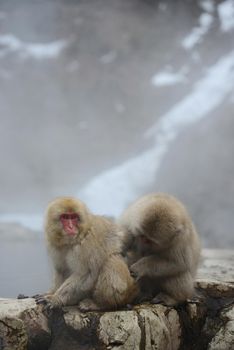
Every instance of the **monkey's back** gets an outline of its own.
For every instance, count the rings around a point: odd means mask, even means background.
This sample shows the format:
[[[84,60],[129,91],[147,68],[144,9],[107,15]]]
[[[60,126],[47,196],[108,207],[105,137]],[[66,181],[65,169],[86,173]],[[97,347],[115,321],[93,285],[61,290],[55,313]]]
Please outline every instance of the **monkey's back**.
[[[105,217],[97,215],[93,215],[92,218],[92,223],[91,230],[92,234],[95,238],[95,243],[99,245],[100,247],[101,248],[108,252],[108,255],[113,254],[119,254],[121,253],[122,245],[122,235],[120,227],[109,219]]]
[[[200,250],[200,240],[193,223],[184,205],[177,199],[171,195],[164,193],[156,193],[152,194],[146,195],[137,200],[128,207],[120,218],[118,223],[133,236],[137,236],[142,233],[155,243],[154,249],[160,251],[161,248],[166,248],[169,252],[168,248],[173,245],[181,246],[182,251],[192,246],[191,259],[196,262],[199,260]]]
[[[178,216],[182,218],[189,216],[183,204],[178,200],[174,197],[168,194],[162,193],[155,193],[153,194],[145,195],[134,202],[126,209],[118,221],[120,225],[128,229],[132,232],[141,230],[143,224],[156,219],[159,218],[163,219],[165,216],[168,220],[169,217],[174,218],[172,217]]]

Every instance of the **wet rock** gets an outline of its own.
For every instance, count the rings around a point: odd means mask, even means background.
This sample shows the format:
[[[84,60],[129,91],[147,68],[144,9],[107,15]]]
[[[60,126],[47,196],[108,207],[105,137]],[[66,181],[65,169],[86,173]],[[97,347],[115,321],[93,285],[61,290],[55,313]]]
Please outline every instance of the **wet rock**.
[[[20,300],[10,299],[0,299],[0,349],[9,350],[41,349],[37,346],[39,344],[43,346],[47,349],[50,342],[50,330],[48,326],[48,321],[45,315],[42,313],[40,308],[36,306],[34,299],[29,298]]]
[[[208,348],[208,350],[233,350],[234,348],[234,307],[233,305],[228,308],[223,310],[220,315],[220,320],[221,325],[217,332],[210,342]]]

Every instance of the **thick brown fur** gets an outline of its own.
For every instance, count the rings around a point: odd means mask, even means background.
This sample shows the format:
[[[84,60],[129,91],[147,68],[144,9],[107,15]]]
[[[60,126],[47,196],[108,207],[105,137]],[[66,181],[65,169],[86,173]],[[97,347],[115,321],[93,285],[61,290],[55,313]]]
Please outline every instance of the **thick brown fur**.
[[[199,262],[200,252],[200,241],[195,228],[185,208],[181,202],[172,196],[162,193],[146,195],[128,207],[117,222],[125,230],[126,252],[126,258],[132,272],[137,279],[142,292],[142,297],[155,297],[154,301],[162,302],[167,305],[175,305],[183,302],[187,299],[192,297],[194,293],[194,280]]]
[[[121,233],[118,227],[109,220],[103,217],[92,214],[80,200],[68,197],[62,197],[55,200],[49,204],[46,215],[45,224],[45,230],[48,246],[48,250],[53,262],[54,268],[54,281],[53,286],[49,293],[37,298],[38,303],[45,303],[51,307],[58,306],[79,304],[82,311],[104,309],[115,309],[131,302],[135,297],[138,291],[137,286],[128,269],[127,265],[121,255]],[[80,222],[78,226],[78,232],[75,236],[70,236],[65,233],[59,218],[61,213],[71,212],[78,213],[80,218]]]

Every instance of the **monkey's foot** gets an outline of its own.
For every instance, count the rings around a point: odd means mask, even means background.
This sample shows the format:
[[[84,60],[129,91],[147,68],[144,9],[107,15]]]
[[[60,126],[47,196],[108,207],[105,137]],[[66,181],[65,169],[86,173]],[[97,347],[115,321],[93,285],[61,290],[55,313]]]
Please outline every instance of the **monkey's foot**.
[[[138,278],[138,276],[136,272],[132,270],[130,270],[130,273],[131,277],[135,279],[136,281]]]
[[[139,269],[140,271],[138,264],[139,266],[138,262],[135,263],[130,266],[129,272],[130,270],[130,274],[136,281],[140,280],[141,276],[142,277],[139,273]]]
[[[133,304],[126,304],[126,309],[129,310],[133,310],[134,306]]]
[[[93,300],[89,299],[85,299],[81,301],[78,306],[80,311],[84,312],[91,311],[96,311],[100,310],[100,308]]]
[[[137,297],[136,302],[137,304],[141,304],[145,302],[150,302],[152,299],[152,294],[151,296],[143,295],[145,296],[141,296]]]
[[[174,306],[178,304],[178,302],[174,299],[168,295],[166,294],[160,293],[154,297],[151,301],[151,303],[155,304],[159,304],[159,303],[164,305],[167,306]]]

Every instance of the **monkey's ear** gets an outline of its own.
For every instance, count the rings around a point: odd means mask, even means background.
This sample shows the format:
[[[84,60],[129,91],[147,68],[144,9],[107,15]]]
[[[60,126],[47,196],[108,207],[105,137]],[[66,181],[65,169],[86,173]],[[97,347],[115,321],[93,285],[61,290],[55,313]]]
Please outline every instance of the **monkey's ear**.
[[[176,234],[174,235],[179,235],[183,232],[183,228],[181,227],[177,227],[174,232]]]
[[[185,225],[181,224],[179,224],[176,228],[174,232],[174,236],[177,237],[185,234],[186,230]]]

